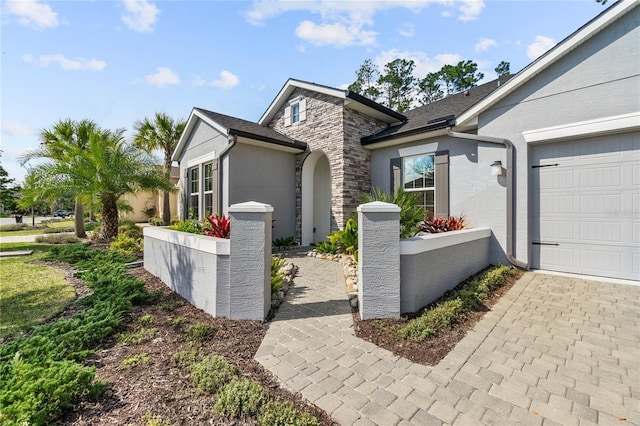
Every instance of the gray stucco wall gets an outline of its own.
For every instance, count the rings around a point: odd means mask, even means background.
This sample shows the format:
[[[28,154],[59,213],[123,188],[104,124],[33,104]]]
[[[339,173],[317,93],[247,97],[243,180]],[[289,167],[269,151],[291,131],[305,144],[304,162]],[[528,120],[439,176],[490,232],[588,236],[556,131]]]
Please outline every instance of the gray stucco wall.
[[[296,226],[295,208],[296,202],[295,171],[296,161],[295,154],[238,142],[229,152],[228,173],[228,205],[250,201],[255,201],[271,205],[274,209],[273,218],[275,219],[273,231],[273,238],[282,238],[296,235]]]
[[[229,316],[229,241],[226,240],[219,244],[227,246],[226,254],[216,254],[214,250],[206,250],[198,249],[196,245],[178,243],[181,236],[191,241],[198,241],[208,246],[212,245],[212,237],[180,233],[159,228],[151,227],[145,231],[144,267],[148,271],[159,278],[174,291],[182,296],[192,304],[213,316]],[[173,232],[176,238],[167,239],[162,236],[168,232]]]
[[[490,236],[416,254],[400,254],[400,270],[401,284],[400,289],[401,313],[409,313],[416,312],[458,285],[462,281],[491,264],[489,255],[490,243]],[[408,244],[404,240],[402,244]]]
[[[640,50],[637,43],[640,38],[640,6],[636,8],[562,58],[491,108],[479,116],[478,134],[510,139],[516,147],[516,173],[515,177],[516,193],[515,254],[518,259],[529,260],[529,254],[529,156],[531,148],[525,143],[522,132],[532,130],[635,112],[640,109]],[[504,238],[492,224],[493,217],[488,212],[478,218],[494,230],[499,241],[503,244]]]
[[[454,216],[464,215],[471,227],[490,227],[495,235],[490,244],[490,263],[507,263],[505,254],[506,228],[506,183],[504,177],[491,176],[490,164],[497,159],[506,164],[505,149],[495,145],[483,144],[452,138],[446,135],[441,135],[430,138],[395,146],[380,148],[372,150],[372,186],[383,188],[387,192],[391,191],[390,160],[393,158],[432,153],[444,150],[449,150],[449,186],[450,214]]]

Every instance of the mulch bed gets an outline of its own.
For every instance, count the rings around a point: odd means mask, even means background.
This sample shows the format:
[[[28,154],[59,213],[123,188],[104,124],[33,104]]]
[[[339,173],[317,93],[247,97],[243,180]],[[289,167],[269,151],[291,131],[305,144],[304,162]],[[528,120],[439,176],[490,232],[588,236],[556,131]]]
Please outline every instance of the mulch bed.
[[[213,339],[202,346],[206,353],[222,355],[230,362],[236,365],[244,375],[260,383],[272,397],[292,401],[296,407],[317,417],[323,426],[335,424],[327,414],[301,397],[281,387],[274,376],[253,359],[269,326],[259,321],[233,321],[223,318],[214,318],[191,305],[180,296],[170,290],[158,279],[142,268],[135,268],[130,272],[145,282],[149,293],[158,292],[158,297],[151,303],[135,307],[126,317],[118,333],[134,332],[141,327],[135,320],[144,315],[151,315],[154,322],[144,327],[156,329],[155,337],[141,344],[120,344],[115,336],[102,343],[88,363],[96,368],[96,380],[109,381],[109,385],[99,402],[83,402],[65,415],[58,424],[65,425],[145,425],[149,424],[192,425],[252,425],[257,423],[253,418],[233,419],[222,418],[212,413],[216,398],[206,395],[197,395],[188,374],[175,366],[172,358],[175,353],[192,347],[185,337],[185,331],[190,325],[198,323],[214,325],[217,331]],[[130,366],[124,366],[124,360],[145,353],[149,359],[149,363]],[[180,324],[171,323],[175,318],[184,318]],[[150,423],[161,420],[166,423]]]
[[[425,342],[415,342],[398,338],[395,334],[395,330],[407,324],[409,320],[415,317],[421,313],[404,316],[399,319],[365,320],[361,320],[358,312],[353,313],[355,335],[377,345],[411,361],[425,365],[434,366],[450,352],[491,308],[518,280],[514,277],[508,277],[506,284],[498,290],[480,306],[478,310],[469,314],[461,321],[456,324],[447,331],[434,336]]]

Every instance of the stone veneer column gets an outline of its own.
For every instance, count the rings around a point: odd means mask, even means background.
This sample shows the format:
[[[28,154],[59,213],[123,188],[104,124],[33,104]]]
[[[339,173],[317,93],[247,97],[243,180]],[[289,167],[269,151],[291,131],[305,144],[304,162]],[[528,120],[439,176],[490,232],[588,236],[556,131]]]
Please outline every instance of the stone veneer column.
[[[229,259],[230,301],[230,307],[229,318],[233,320],[245,319],[254,320],[263,320],[268,314],[271,302],[271,263],[272,217],[274,209],[271,205],[254,202],[247,202],[231,205],[229,209],[231,224],[230,253]]]
[[[400,311],[400,207],[393,204],[381,202],[372,202],[358,206],[358,256],[359,308],[361,319],[386,318],[399,318]]]

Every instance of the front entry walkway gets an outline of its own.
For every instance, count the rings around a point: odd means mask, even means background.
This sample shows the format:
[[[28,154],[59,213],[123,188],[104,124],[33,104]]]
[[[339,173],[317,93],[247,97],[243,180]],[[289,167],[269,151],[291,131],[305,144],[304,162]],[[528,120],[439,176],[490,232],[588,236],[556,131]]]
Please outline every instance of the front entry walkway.
[[[443,361],[433,368],[415,364],[356,337],[353,332],[351,311],[345,295],[342,268],[338,263],[300,256],[291,259],[300,269],[293,286],[275,318],[255,357],[262,365],[276,375],[286,387],[301,394],[329,414],[341,425],[442,425],[514,424],[537,425],[640,425],[640,287],[595,282],[527,272]]]

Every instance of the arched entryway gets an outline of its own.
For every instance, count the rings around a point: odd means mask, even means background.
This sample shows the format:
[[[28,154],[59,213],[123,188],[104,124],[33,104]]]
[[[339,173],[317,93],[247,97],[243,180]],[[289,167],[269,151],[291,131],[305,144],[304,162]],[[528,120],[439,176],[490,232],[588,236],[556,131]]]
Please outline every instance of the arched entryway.
[[[331,232],[331,173],[328,159],[322,151],[314,151],[307,156],[303,164],[302,171],[302,191],[301,195],[302,199],[301,223],[302,231],[302,244],[306,246],[316,242],[326,240],[326,236]]]

